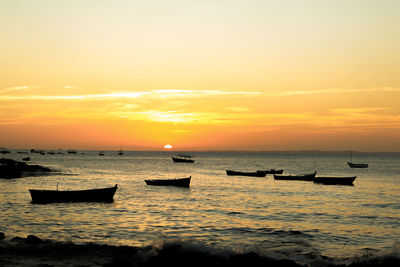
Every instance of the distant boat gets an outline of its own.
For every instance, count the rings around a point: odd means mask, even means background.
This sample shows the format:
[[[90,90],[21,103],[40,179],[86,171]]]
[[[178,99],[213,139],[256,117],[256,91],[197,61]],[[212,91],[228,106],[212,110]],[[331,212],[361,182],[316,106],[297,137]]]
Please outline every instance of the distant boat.
[[[124,155],[124,154],[123,150],[119,150],[118,153],[118,155]]]
[[[70,154],[77,154],[77,151],[73,150],[68,150],[67,153]]]
[[[12,153],[10,151],[2,147],[0,149],[0,153],[3,154],[7,154]]]
[[[104,152],[102,151],[100,151],[99,154],[100,156],[104,156]]]
[[[350,168],[368,168],[368,164],[366,163],[357,163],[347,162],[347,164],[348,164]]]
[[[194,163],[194,161],[195,161],[193,156],[183,154],[179,154],[175,156],[172,156],[172,158],[173,162],[182,163]]]
[[[256,172],[265,172],[267,174],[281,174],[283,173],[283,169],[279,170],[271,169],[269,170],[264,170],[266,171],[259,170]]]
[[[25,157],[21,159],[24,161],[30,161],[30,157]]]
[[[315,177],[314,182],[315,183],[327,184],[340,185],[353,185],[353,183],[356,178],[356,176],[348,177],[321,177],[317,176],[319,177]]]
[[[113,187],[96,189],[82,190],[61,191],[57,190],[45,190],[29,189],[30,195],[31,193],[32,203],[46,203],[69,202],[113,202],[113,197],[117,189],[117,184]]]
[[[275,180],[294,180],[309,181],[313,181],[315,177],[317,172],[316,171],[313,173],[308,174],[294,175],[273,175]]]
[[[190,186],[191,176],[190,176],[186,178],[168,179],[161,179],[145,180],[145,182],[147,185],[166,186],[188,187]]]
[[[18,154],[28,154],[28,152],[26,151],[17,151]]]
[[[30,153],[40,153],[44,151],[40,150],[32,149],[31,148]]]
[[[247,172],[236,171],[230,170],[226,170],[227,175],[232,176],[247,176],[260,177],[264,177],[266,176],[266,172],[265,171]]]
[[[348,160],[347,163],[348,164],[350,168],[368,168],[368,164],[366,163],[353,163],[352,160],[352,151],[351,154],[351,158],[350,163]]]

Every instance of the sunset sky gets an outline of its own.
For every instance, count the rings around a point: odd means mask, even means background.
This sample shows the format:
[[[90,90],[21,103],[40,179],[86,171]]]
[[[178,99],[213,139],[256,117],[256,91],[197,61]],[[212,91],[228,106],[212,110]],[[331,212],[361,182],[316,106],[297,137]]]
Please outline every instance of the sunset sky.
[[[0,146],[8,148],[79,149],[149,150],[162,149],[166,143],[179,150],[314,150],[400,151],[400,0],[346,0],[340,1],[298,0],[224,0],[180,1],[168,0],[128,1],[72,0],[68,1],[48,0],[23,1],[15,0],[0,0]]]

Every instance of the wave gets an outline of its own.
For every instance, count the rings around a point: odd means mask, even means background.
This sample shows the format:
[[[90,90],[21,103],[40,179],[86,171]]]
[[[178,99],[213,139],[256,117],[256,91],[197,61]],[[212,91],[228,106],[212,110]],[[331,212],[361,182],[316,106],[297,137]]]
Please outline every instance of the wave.
[[[138,247],[130,246],[113,246],[104,244],[86,243],[81,244],[61,242],[50,240],[43,240],[30,234],[27,238],[15,237],[11,239],[0,240],[0,266],[31,266],[35,265],[78,266],[135,266],[139,267],[166,266],[205,266],[209,267],[216,266],[319,266],[347,266],[351,267],[360,266],[400,266],[400,244],[395,245],[392,252],[387,255],[374,255],[373,249],[366,251],[364,255],[346,259],[332,258],[320,255],[309,256],[307,260],[294,260],[275,255],[264,255],[251,251],[238,252],[228,248],[221,248],[187,240],[160,240],[151,245]]]

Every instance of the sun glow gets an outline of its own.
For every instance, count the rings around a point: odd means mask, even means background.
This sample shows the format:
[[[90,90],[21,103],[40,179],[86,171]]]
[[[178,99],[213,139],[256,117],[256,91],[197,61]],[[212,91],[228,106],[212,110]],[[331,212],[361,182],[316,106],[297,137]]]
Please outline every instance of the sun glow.
[[[171,149],[174,147],[172,145],[168,144],[167,143],[164,147],[164,149]]]

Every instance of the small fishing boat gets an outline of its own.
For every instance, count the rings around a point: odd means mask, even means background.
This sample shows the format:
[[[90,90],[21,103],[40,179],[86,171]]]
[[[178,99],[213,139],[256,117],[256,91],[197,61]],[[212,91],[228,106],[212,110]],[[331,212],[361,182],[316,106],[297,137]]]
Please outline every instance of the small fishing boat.
[[[352,151],[351,154],[351,160],[346,162],[348,163],[346,164],[348,164],[350,168],[368,168],[368,164],[366,163],[353,163],[352,160]]]
[[[70,154],[77,154],[77,151],[75,150],[68,150],[67,153]]]
[[[195,161],[193,156],[183,154],[179,154],[175,156],[172,156],[172,158],[173,162],[180,163],[194,163],[194,161]]]
[[[118,155],[124,155],[124,154],[123,150],[119,150],[118,153]]]
[[[0,149],[0,153],[3,154],[7,154],[12,153],[10,151],[2,147]]]
[[[80,190],[62,191],[58,190],[45,190],[29,189],[30,195],[31,193],[32,203],[47,203],[70,202],[113,202],[113,197],[117,189],[117,184],[113,187],[96,189]]]
[[[357,163],[347,162],[347,164],[348,164],[350,168],[368,168],[368,164],[366,163]]]
[[[313,181],[315,177],[317,172],[316,171],[313,173],[308,174],[292,175],[273,175],[275,180],[294,180],[309,181]]]
[[[258,170],[257,172],[265,172],[267,174],[281,174],[283,173],[283,169],[279,170],[272,169],[268,170],[264,170],[266,171],[262,170]]]
[[[102,151],[100,151],[99,154],[99,156],[104,156],[104,152]]]
[[[145,180],[145,182],[147,185],[166,186],[188,187],[190,187],[191,176],[190,176],[186,178],[168,179],[157,179]]]
[[[226,170],[227,175],[232,176],[246,176],[261,177],[265,177],[266,175],[266,171],[247,172],[236,171],[230,170]]]
[[[353,185],[353,183],[356,178],[356,176],[348,177],[329,177],[323,176],[319,177],[320,176],[316,177],[315,176],[314,183],[328,184],[337,185]]]

